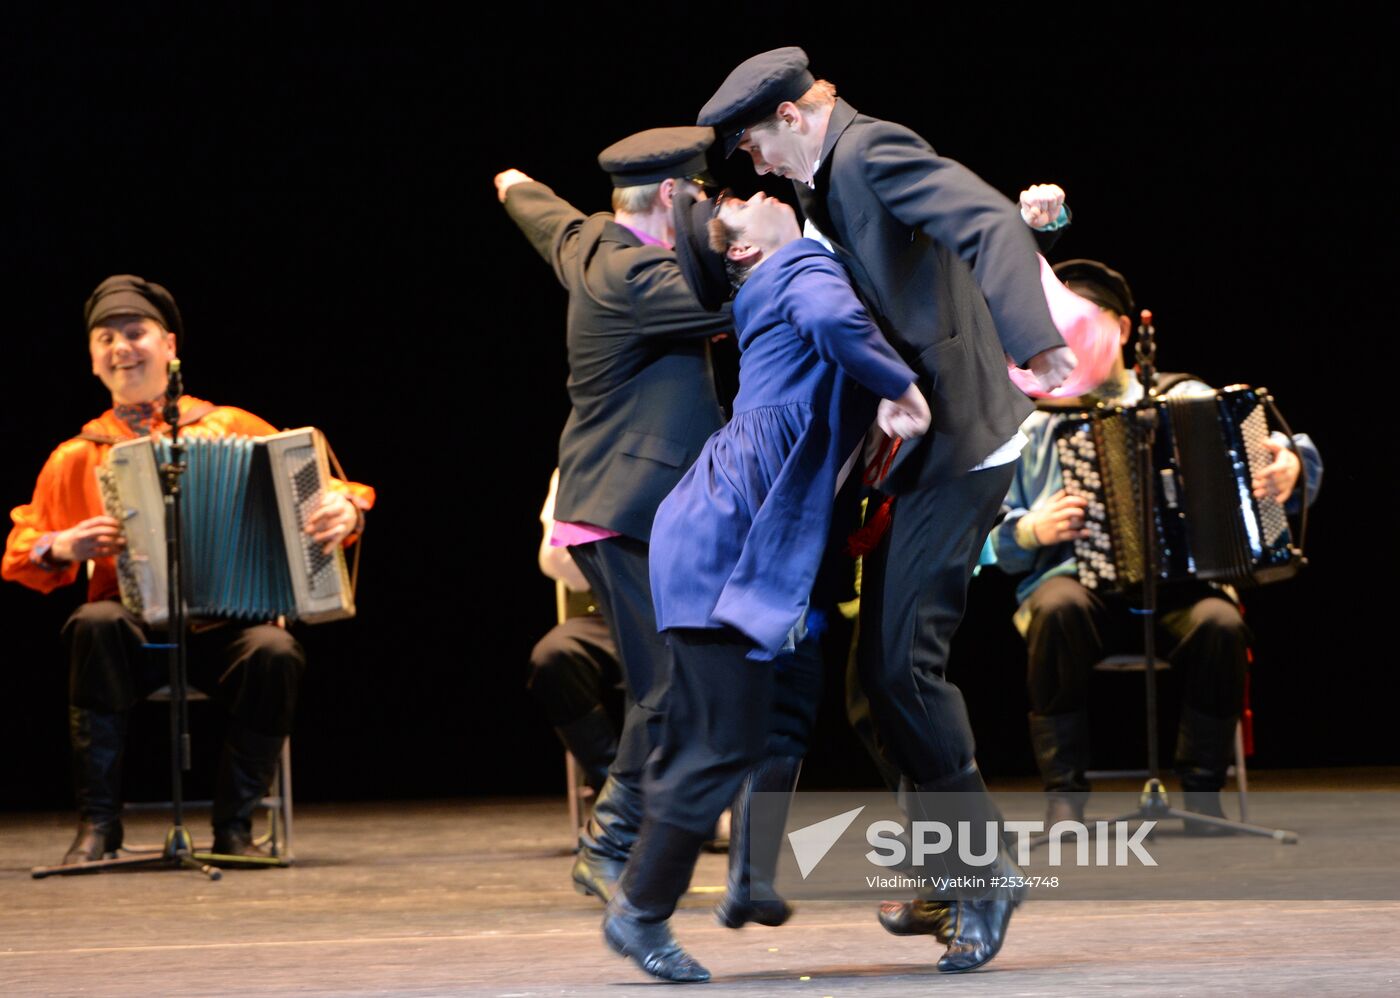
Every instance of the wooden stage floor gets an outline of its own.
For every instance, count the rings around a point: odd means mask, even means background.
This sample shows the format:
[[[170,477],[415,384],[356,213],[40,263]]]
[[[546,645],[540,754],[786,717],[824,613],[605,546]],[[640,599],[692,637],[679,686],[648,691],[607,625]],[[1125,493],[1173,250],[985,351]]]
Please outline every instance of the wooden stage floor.
[[[0,815],[0,995],[499,995],[640,995],[661,986],[606,949],[599,934],[600,906],[571,890],[563,800],[472,801],[402,804],[308,805],[297,810],[296,865],[290,869],[228,873],[216,884],[195,873],[161,871],[31,880],[30,866],[59,859],[73,831],[70,815]],[[930,940],[893,938],[879,929],[870,903],[806,903],[784,928],[725,930],[708,913],[723,878],[724,856],[706,855],[674,924],[679,937],[716,976],[701,994],[824,996],[1151,994],[1400,994],[1400,902],[1029,902],[1018,912],[1004,952],[980,973],[943,978],[932,967],[938,951]],[[147,814],[128,819],[128,839],[150,841],[164,831],[164,818]],[[1201,863],[1209,866],[1242,840],[1201,842]],[[208,834],[200,816],[194,824],[198,841]],[[1256,840],[1249,849],[1287,848]]]

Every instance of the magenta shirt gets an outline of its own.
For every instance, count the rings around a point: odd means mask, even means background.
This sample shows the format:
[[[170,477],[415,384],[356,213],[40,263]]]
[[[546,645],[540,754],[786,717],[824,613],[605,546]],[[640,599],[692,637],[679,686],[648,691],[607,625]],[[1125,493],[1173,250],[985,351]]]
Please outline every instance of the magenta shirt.
[[[662,246],[669,249],[671,247],[661,240],[650,234],[621,223],[616,223],[635,236],[645,244],[652,245]]]

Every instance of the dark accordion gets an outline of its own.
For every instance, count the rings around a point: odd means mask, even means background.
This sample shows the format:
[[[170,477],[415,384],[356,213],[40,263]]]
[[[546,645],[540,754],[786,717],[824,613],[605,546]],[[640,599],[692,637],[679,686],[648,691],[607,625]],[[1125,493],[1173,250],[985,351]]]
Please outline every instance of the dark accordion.
[[[353,616],[354,604],[345,557],[339,549],[328,555],[303,529],[329,484],[327,448],[320,431],[308,427],[267,436],[181,437],[187,466],[180,478],[185,599],[189,616],[257,622],[283,617],[315,623]],[[161,625],[169,618],[165,515],[159,465],[170,461],[170,440],[146,438],[115,444],[97,477],[106,512],[122,523],[127,545],[116,561],[123,605],[150,624]]]
[[[1254,475],[1275,459],[1265,443],[1270,434],[1266,413],[1273,403],[1266,390],[1236,386],[1214,392],[1160,397],[1145,403],[1157,407],[1158,419],[1152,461],[1155,475],[1152,518],[1156,564],[1160,581],[1195,579],[1240,584],[1264,584],[1292,576],[1302,564],[1282,505],[1269,498],[1255,499],[1251,488]],[[1130,590],[1141,584],[1144,571],[1141,504],[1134,408],[1114,408],[1070,415],[1055,429],[1055,444],[1067,493],[1086,499],[1085,537],[1073,541],[1079,580],[1089,589],[1107,592]]]

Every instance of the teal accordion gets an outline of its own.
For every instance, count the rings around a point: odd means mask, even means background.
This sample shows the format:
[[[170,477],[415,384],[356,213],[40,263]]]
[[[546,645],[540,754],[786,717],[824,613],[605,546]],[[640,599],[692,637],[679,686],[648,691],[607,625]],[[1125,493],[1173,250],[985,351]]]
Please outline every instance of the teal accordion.
[[[330,481],[326,440],[312,427],[265,436],[181,437],[187,467],[180,477],[185,601],[189,617],[258,622],[284,617],[313,624],[353,616],[355,611],[349,572],[341,549],[326,555],[304,530]],[[127,548],[117,557],[117,576],[124,605],[151,626],[165,624],[169,608],[165,518],[160,466],[171,459],[170,440],[146,438],[116,444],[98,473],[99,490],[107,513],[122,522]]]

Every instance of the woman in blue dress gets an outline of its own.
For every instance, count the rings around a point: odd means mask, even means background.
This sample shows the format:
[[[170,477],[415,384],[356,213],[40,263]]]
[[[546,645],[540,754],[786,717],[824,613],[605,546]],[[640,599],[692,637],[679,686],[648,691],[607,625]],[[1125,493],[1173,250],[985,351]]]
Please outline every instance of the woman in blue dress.
[[[717,309],[735,284],[734,314],[740,349],[740,386],[730,423],[710,437],[695,464],[659,507],[652,529],[651,578],[658,623],[671,649],[670,674],[660,701],[643,705],[654,712],[654,745],[644,781],[646,812],[643,828],[603,924],[607,943],[655,976],[677,981],[706,981],[709,973],[677,945],[666,923],[689,882],[702,843],[743,779],[763,756],[773,700],[774,660],[800,640],[809,597],[828,536],[835,493],[855,462],[873,420],[886,435],[906,439],[927,431],[930,415],[912,372],[889,346],[860,303],[840,262],[821,244],[801,237],[792,208],[761,193],[746,201],[734,198],[676,203],[677,251],[684,273],[703,304]]]

